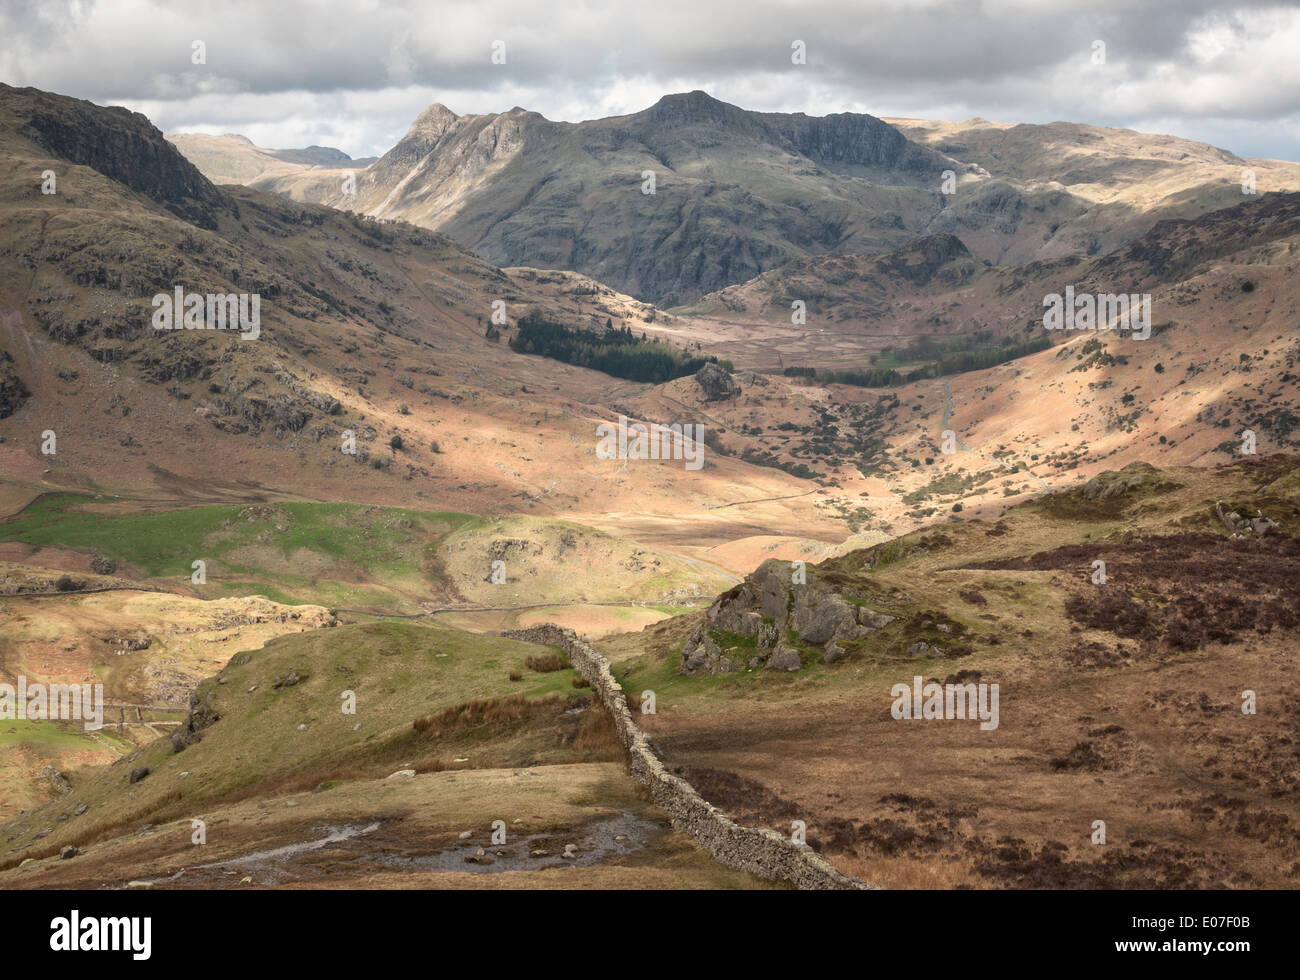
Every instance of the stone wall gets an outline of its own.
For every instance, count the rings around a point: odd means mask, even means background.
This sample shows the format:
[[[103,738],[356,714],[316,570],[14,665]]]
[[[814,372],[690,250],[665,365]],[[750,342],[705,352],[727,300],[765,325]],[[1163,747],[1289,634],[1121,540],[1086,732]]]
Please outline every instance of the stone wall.
[[[632,775],[650,788],[653,802],[670,815],[674,824],[692,835],[720,864],[770,879],[788,881],[802,889],[872,889],[866,883],[838,872],[806,844],[799,844],[771,830],[741,827],[703,799],[688,782],[668,771],[653,749],[645,733],[635,723],[626,698],[610,670],[608,661],[572,630],[551,624],[507,632],[505,636],[523,641],[556,646],[566,651],[571,661],[611,713],[620,738],[630,754]]]

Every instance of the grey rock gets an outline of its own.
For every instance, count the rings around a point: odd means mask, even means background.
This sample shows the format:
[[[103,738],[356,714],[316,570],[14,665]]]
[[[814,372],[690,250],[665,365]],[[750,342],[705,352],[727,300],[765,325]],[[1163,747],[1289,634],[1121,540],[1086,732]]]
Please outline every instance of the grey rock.
[[[765,664],[765,670],[798,671],[802,665],[798,651],[784,644],[778,644]]]
[[[856,610],[858,623],[871,630],[876,630],[882,628],[895,620],[896,617],[874,611],[864,606],[858,606]]]
[[[854,606],[837,595],[825,595],[814,606],[797,601],[794,612],[794,627],[798,632],[801,639],[810,644],[823,644],[838,635],[856,635],[857,622]]]
[[[714,363],[707,363],[696,372],[695,377],[703,392],[706,401],[717,401],[729,399],[740,394],[741,390],[726,370]]]
[[[678,674],[691,675],[701,673],[716,674],[729,672],[733,669],[729,658],[725,657],[718,645],[709,635],[703,623],[683,642],[682,659]]]

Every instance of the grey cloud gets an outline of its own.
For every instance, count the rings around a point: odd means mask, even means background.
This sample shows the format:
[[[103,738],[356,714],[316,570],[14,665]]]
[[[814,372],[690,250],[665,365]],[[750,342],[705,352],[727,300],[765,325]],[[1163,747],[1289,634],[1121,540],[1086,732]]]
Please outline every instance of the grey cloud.
[[[350,134],[357,144],[341,148],[358,155],[384,151],[428,101],[442,101],[458,112],[503,110],[517,103],[553,118],[586,118],[641,109],[666,92],[699,87],[747,108],[822,112],[849,110],[936,117],[933,107],[1014,122],[1060,119],[1130,127],[1141,119],[1166,119],[1178,135],[1237,134],[1251,145],[1229,147],[1241,153],[1295,155],[1300,74],[1288,69],[1281,39],[1300,44],[1299,3],[1131,2],[1124,0],[933,0],[904,3],[657,0],[655,4],[613,5],[486,0],[467,4],[388,2],[372,6],[250,0],[173,5],[147,0],[48,3],[0,0],[0,79],[144,110],[163,127],[265,133],[278,145]],[[808,45],[807,65],[790,64],[790,43],[797,38]],[[507,65],[490,64],[490,45],[499,38],[507,44]],[[1089,60],[1093,40],[1106,41],[1107,65],[1095,67]],[[207,44],[207,65],[190,64],[191,42]]]

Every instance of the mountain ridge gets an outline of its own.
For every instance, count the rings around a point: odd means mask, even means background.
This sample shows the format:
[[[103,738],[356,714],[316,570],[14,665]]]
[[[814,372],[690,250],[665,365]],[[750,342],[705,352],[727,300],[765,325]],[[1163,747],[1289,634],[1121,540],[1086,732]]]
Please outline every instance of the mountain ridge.
[[[501,113],[459,115],[440,102],[425,108],[394,147],[365,169],[264,173],[249,184],[300,200],[402,220],[446,233],[496,265],[574,270],[660,307],[684,306],[792,261],[821,254],[886,253],[926,234],[953,233],[979,259],[1001,265],[1111,251],[1165,217],[1188,217],[1239,200],[1243,168],[1255,168],[1263,190],[1300,190],[1300,163],[1250,160],[1196,141],[1072,123],[1020,124],[883,119],[862,112],[819,115],[750,111],[697,91],[667,94],[643,110],[599,119],[560,123],[518,106]],[[654,193],[641,193],[647,171],[654,175]],[[356,193],[344,181],[354,174]]]

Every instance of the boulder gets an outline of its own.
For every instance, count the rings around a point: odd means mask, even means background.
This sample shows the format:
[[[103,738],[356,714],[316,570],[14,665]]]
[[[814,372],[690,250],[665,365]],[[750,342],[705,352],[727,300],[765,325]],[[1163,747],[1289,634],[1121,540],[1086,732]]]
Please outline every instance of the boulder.
[[[797,600],[793,613],[793,626],[802,640],[811,644],[822,644],[837,636],[855,636],[857,632],[857,620],[853,605],[837,595],[812,596],[815,605]]]
[[[727,371],[715,363],[707,363],[696,372],[695,379],[702,390],[706,401],[717,401],[729,399],[740,394],[741,390]]]
[[[800,656],[798,651],[784,644],[778,644],[772,654],[768,658],[764,669],[769,670],[798,671],[802,665]]]
[[[882,628],[895,620],[896,617],[874,611],[864,606],[857,606],[856,610],[857,620],[860,625],[872,631]]]
[[[683,643],[682,658],[679,674],[690,675],[701,673],[713,674],[730,673],[733,669],[733,664],[708,633],[704,624],[700,624],[696,629]]]

